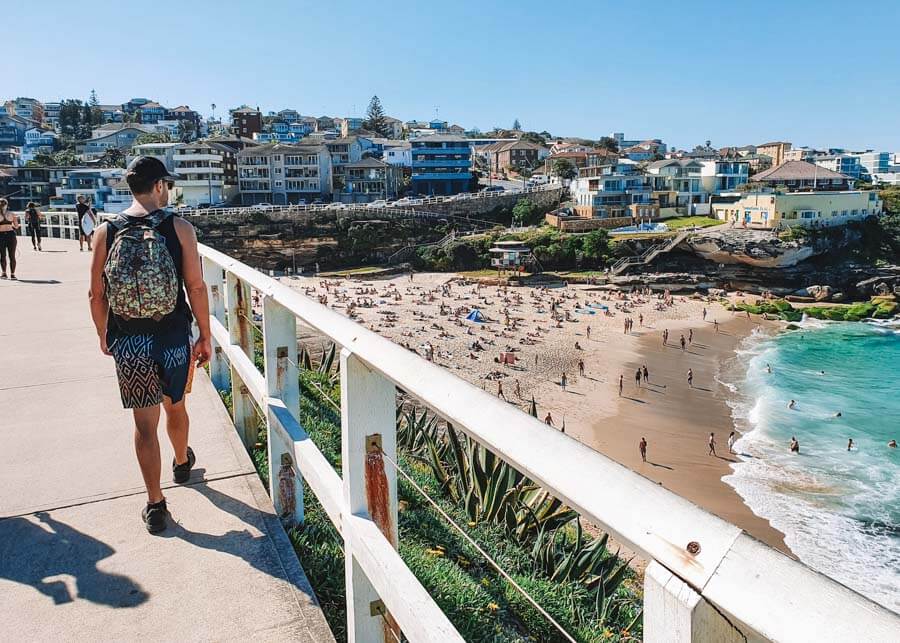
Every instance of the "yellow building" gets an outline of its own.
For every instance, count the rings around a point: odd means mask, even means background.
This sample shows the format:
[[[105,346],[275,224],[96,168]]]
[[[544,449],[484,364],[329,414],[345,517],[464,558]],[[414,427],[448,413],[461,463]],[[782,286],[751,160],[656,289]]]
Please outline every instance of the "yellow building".
[[[786,153],[791,150],[792,144],[789,142],[778,141],[760,144],[756,146],[756,155],[765,155],[771,158],[774,166],[781,165],[786,159]]]
[[[881,213],[883,204],[876,191],[802,192],[791,193],[759,192],[749,193],[734,202],[712,202],[711,207],[714,214],[720,220],[744,227],[773,229],[801,225],[809,227],[838,225]]]

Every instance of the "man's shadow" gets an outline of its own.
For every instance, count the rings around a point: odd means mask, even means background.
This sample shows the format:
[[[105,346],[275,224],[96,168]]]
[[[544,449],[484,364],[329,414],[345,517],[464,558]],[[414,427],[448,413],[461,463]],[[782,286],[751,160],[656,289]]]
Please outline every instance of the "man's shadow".
[[[107,544],[73,528],[44,512],[37,512],[34,516],[41,524],[24,517],[16,517],[0,520],[0,578],[32,586],[41,593],[51,598],[56,606],[71,602],[77,598],[113,607],[134,607],[146,601],[149,596],[139,584],[126,576],[102,571],[97,566],[100,561],[113,555],[116,551]],[[76,595],[72,596],[63,580],[44,581],[45,578],[68,574],[76,579]]]

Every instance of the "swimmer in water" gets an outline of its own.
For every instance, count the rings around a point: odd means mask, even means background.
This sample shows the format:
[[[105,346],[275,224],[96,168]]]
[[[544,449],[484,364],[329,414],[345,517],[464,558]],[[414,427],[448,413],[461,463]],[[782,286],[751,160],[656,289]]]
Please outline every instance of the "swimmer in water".
[[[771,374],[772,372],[771,366],[767,362],[766,367],[767,373]]]
[[[897,441],[894,439],[893,439],[889,441],[887,445],[890,448],[897,448]]]
[[[796,401],[792,399],[789,403],[788,406],[789,409],[794,409],[796,406]]]
[[[853,447],[853,440],[851,437],[848,441],[847,449],[848,453]]]
[[[838,418],[842,417],[842,412],[840,411],[836,411],[838,412],[834,413],[833,417]]]
[[[791,452],[794,453],[798,453],[799,455],[799,443],[796,438],[792,436],[789,447]]]

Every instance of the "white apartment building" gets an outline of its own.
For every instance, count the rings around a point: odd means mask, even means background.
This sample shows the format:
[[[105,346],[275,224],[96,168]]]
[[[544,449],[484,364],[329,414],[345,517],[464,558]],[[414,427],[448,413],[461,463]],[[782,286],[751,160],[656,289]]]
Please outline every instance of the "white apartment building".
[[[194,207],[202,206],[206,207],[227,201],[235,194],[236,187],[227,185],[225,180],[224,153],[220,146],[201,142],[176,144],[172,150],[172,171],[180,177],[175,184],[179,202],[183,205]]]
[[[242,205],[253,205],[263,203],[278,205],[298,204],[301,200],[307,201],[329,195],[332,191],[332,157],[325,145],[294,145],[275,143],[246,148],[237,153],[238,188]]]
[[[412,168],[412,161],[411,144],[407,141],[387,141],[383,143],[382,160],[387,164],[408,168]]]
[[[733,160],[701,160],[702,167],[700,173],[702,189],[711,194],[720,194],[724,192],[732,192],[740,186],[749,182],[749,162]]]
[[[151,156],[156,158],[163,162],[170,171],[173,167],[173,159],[174,149],[180,144],[172,142],[166,142],[162,143],[150,143],[135,145],[131,147],[131,153],[125,160],[130,163],[136,156]]]
[[[692,205],[705,203],[709,202],[709,194],[704,187],[702,174],[704,161],[689,159],[669,159],[652,162],[645,168],[650,179],[653,195],[657,199],[661,208],[672,207],[686,208]]]

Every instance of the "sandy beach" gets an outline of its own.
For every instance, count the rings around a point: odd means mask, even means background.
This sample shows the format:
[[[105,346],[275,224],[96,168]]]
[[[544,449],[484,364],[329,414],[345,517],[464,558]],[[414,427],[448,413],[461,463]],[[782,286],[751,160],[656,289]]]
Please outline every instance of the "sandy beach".
[[[533,397],[540,420],[549,419],[553,426],[739,527],[770,545],[790,554],[780,533],[751,511],[732,488],[721,480],[736,459],[728,453],[727,437],[734,425],[726,401],[727,389],[715,379],[722,364],[733,356],[737,343],[764,320],[741,317],[700,299],[654,293],[614,293],[590,284],[551,288],[489,286],[442,272],[378,279],[284,278],[286,284],[366,325],[370,329],[424,356],[528,412]],[[715,433],[717,456],[708,455],[708,433]],[[647,440],[647,462],[643,462],[637,446],[642,436]],[[637,368],[647,366],[649,380],[634,381]],[[466,319],[477,308],[483,321]],[[693,387],[687,383],[687,369],[693,370]],[[624,378],[621,397],[618,385],[620,375]],[[663,332],[668,330],[668,341],[663,345]],[[626,318],[633,323],[626,333]]]

